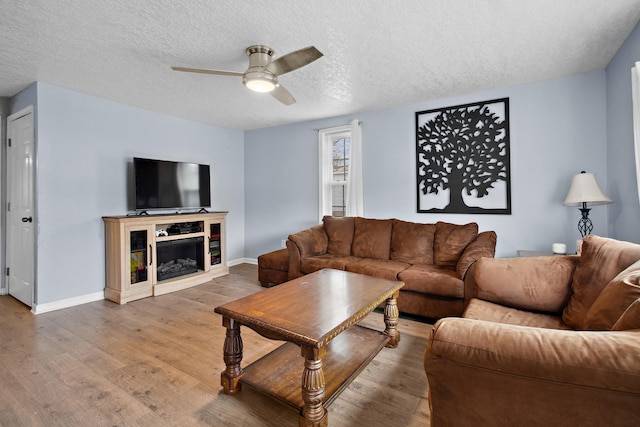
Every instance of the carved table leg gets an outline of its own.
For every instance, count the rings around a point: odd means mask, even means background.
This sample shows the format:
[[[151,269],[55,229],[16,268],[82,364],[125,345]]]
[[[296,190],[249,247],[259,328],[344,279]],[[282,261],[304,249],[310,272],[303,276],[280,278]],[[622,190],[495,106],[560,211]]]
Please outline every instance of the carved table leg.
[[[221,372],[221,384],[226,394],[235,394],[241,391],[241,385],[239,381],[244,372],[240,367],[240,365],[243,355],[243,345],[240,333],[240,325],[233,319],[227,317],[223,317],[223,325],[227,328],[223,351],[226,370]]]
[[[299,420],[299,427],[324,427],[328,426],[328,420],[327,411],[323,406],[325,382],[324,375],[322,368],[322,357],[326,352],[325,346],[319,349],[311,347],[302,347],[302,355],[305,359],[305,365],[302,377],[302,396],[304,403]]]
[[[400,340],[400,333],[397,328],[398,322],[399,312],[397,304],[397,299],[399,295],[399,291],[396,291],[393,296],[387,299],[384,311],[384,320],[386,327],[384,333],[391,338],[386,347],[396,348]]]

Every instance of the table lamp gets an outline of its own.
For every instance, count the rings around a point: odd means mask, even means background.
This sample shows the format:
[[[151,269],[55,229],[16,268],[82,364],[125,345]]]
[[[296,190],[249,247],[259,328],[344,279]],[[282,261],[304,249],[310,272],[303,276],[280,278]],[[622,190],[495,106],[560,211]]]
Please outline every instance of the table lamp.
[[[583,238],[593,230],[593,225],[588,216],[590,209],[588,206],[609,204],[614,203],[601,190],[597,182],[594,174],[581,171],[581,174],[576,174],[573,178],[569,192],[564,202],[565,206],[581,206],[580,210],[582,215],[578,223],[578,228]]]

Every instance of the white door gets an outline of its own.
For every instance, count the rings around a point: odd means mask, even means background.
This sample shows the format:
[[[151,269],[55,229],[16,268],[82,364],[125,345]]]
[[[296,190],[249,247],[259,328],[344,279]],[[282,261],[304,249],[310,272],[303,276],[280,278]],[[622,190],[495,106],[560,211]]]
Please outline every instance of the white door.
[[[34,255],[36,222],[34,216],[33,206],[34,202],[34,130],[33,109],[30,107],[8,117],[7,126],[7,222],[7,235],[6,258],[8,285],[9,294],[31,307],[34,301]]]

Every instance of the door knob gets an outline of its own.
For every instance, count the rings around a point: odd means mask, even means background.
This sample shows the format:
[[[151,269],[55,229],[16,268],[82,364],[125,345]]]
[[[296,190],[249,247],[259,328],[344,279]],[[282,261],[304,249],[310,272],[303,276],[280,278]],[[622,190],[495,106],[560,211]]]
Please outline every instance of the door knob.
[[[32,222],[32,217],[22,217],[22,222]]]

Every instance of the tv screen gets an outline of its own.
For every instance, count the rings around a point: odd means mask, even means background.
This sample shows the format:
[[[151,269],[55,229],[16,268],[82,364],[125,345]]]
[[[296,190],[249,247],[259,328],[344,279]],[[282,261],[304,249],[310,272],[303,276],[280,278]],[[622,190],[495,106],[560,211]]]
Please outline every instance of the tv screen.
[[[179,162],[139,158],[134,158],[135,190],[135,206],[137,210],[188,208],[203,208],[211,206],[210,193],[210,166],[195,163]]]

